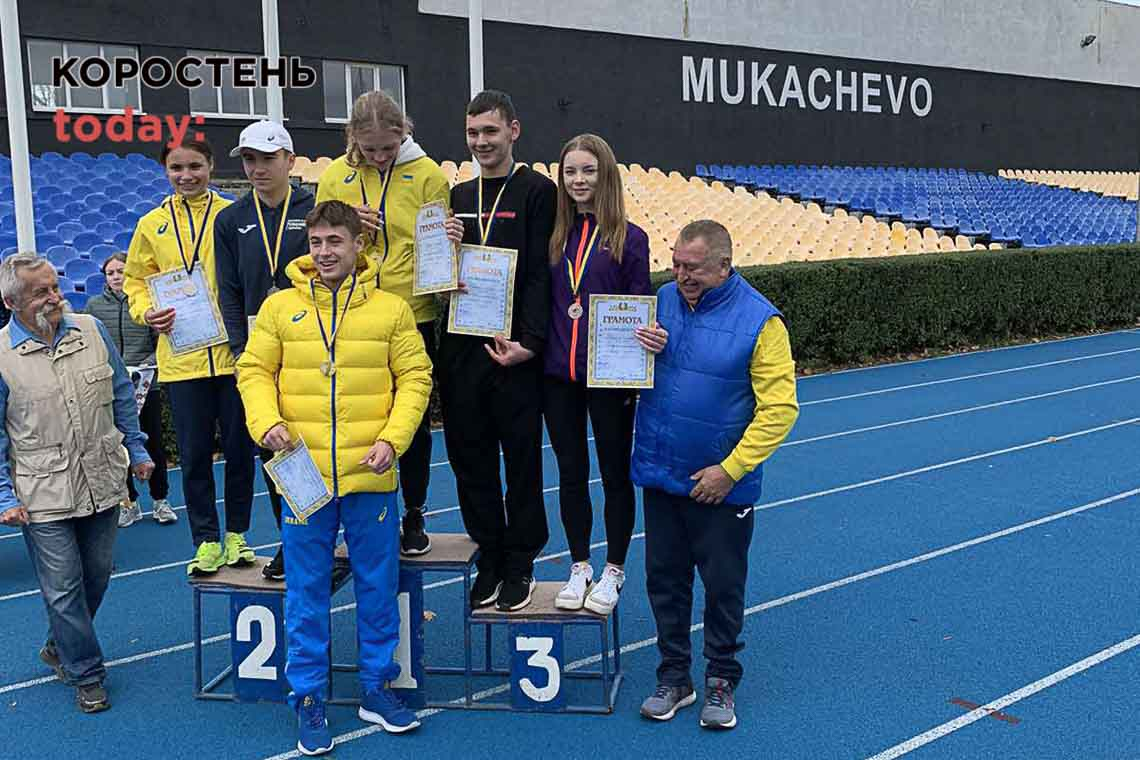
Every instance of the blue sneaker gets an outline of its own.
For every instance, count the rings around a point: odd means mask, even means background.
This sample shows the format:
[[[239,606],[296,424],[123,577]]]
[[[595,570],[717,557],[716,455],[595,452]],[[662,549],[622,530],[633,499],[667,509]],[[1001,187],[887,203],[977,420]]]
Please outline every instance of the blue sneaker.
[[[333,748],[334,741],[328,726],[324,702],[318,696],[308,695],[298,703],[297,708],[299,738],[297,744],[298,751],[305,755],[311,756],[327,753]]]
[[[390,688],[384,688],[377,692],[371,692],[365,694],[357,715],[364,721],[380,725],[387,733],[403,733],[419,727],[420,723],[413,712],[403,704]]]

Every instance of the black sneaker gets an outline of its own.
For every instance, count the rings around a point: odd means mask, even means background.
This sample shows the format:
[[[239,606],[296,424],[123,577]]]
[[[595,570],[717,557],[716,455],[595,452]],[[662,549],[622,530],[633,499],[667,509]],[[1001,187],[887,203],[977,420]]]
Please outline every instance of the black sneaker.
[[[425,554],[431,550],[430,538],[425,531],[425,520],[423,508],[407,509],[402,522],[401,547],[401,553],[410,556],[416,556]]]
[[[110,707],[107,693],[100,682],[78,686],[76,690],[76,701],[80,710],[85,713],[93,713],[103,711]]]
[[[530,603],[535,584],[533,577],[526,577],[516,576],[505,581],[497,600],[497,609],[501,611],[516,611],[525,607]]]
[[[283,548],[279,547],[276,554],[272,560],[263,567],[262,574],[266,579],[276,581],[285,581],[285,562],[283,552]]]
[[[503,584],[492,569],[481,569],[476,577],[470,592],[470,603],[472,609],[477,609],[491,605],[498,599]]]
[[[55,648],[49,644],[45,644],[41,649],[39,653],[39,657],[44,663],[51,667],[60,681],[66,681],[66,676],[61,661]]]

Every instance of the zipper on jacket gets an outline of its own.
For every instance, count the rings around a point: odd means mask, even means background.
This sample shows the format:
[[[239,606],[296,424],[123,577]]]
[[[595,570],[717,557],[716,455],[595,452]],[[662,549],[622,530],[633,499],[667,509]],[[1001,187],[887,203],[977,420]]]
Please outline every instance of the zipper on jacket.
[[[333,498],[339,498],[339,488],[336,443],[337,424],[336,403],[336,373],[335,368],[330,377],[330,407],[332,428],[331,429],[331,465],[333,485]],[[337,294],[334,290],[332,294],[331,325],[331,333],[335,337],[337,328],[336,322],[337,316]],[[329,358],[330,366],[335,367],[335,341],[329,346]],[[314,303],[314,308],[319,308],[318,304]]]
[[[212,354],[212,347],[207,347],[207,352],[209,369],[211,378],[216,376],[214,361]]]
[[[118,330],[120,346],[120,357],[125,357],[125,340],[123,320],[123,314],[125,301],[123,302],[118,302]]]

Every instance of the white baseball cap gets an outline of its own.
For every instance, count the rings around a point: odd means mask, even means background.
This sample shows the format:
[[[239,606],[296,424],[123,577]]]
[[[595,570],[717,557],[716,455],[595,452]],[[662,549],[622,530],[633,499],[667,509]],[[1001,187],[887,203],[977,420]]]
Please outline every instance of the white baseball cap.
[[[282,149],[294,153],[293,143],[290,135],[282,124],[272,121],[264,120],[250,124],[241,131],[238,145],[229,152],[230,157],[239,157],[241,149],[248,148],[265,153],[274,153]]]

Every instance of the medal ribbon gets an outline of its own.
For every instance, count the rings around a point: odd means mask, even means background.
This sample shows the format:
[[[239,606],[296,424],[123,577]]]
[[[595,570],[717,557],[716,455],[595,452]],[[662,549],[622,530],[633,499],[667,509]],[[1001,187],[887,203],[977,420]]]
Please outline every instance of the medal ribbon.
[[[274,247],[270,249],[268,235],[259,198],[254,190],[254,202],[259,226],[269,264],[271,280],[276,280],[280,249],[287,218],[292,191],[291,183],[284,202],[281,218],[279,223]]]
[[[332,313],[333,325],[331,336],[327,333],[320,314],[320,310],[316,298],[315,289],[316,277],[310,280],[311,292],[314,304],[314,308],[322,340],[326,349],[330,367],[334,366],[333,352],[337,334],[342,326],[357,283],[357,276],[355,271],[352,276],[352,282],[343,307],[341,311],[340,319],[338,320],[334,309]],[[334,295],[334,305],[335,303],[335,292]]]
[[[377,209],[379,213],[381,222],[381,228],[384,238],[384,253],[379,262],[381,268],[388,254],[389,245],[386,221],[386,198],[391,179],[394,173],[395,158],[381,179],[381,194],[379,204]],[[363,204],[370,207],[364,180],[363,173],[358,173],[358,178]],[[373,245],[377,244],[377,231],[372,231],[371,236]]]
[[[180,257],[182,261],[187,274],[192,274],[195,266],[199,259],[200,249],[205,236],[205,226],[208,221],[214,198],[213,191],[207,191],[209,196],[199,233],[195,244],[194,222],[193,212],[187,200],[183,197],[182,202],[185,206],[189,220],[190,239],[195,245],[191,261],[188,263],[185,256],[184,247],[181,239],[176,211],[172,195],[167,200],[168,209],[171,216]]]
[[[601,225],[596,225],[587,243],[586,234],[589,228],[589,221],[588,216],[584,221],[575,260],[572,264],[567,256],[567,267],[570,284],[571,294],[576,300],[580,300],[578,293],[590,256],[594,249]]]
[[[513,161],[505,180],[496,197],[489,214],[485,226],[483,219],[483,177],[481,173],[478,180],[478,211],[477,218],[480,234],[480,244],[486,246],[489,239],[492,226],[498,206],[507,187],[517,167]]]

